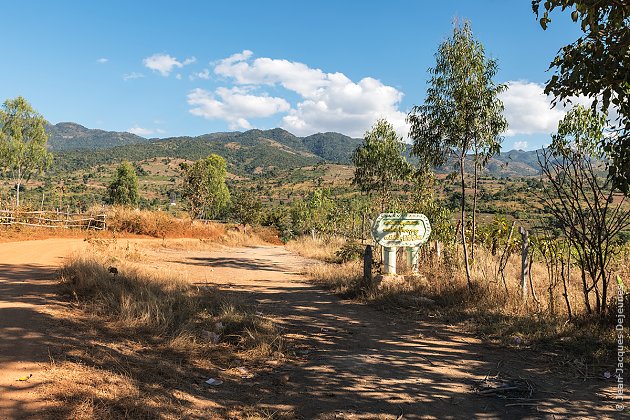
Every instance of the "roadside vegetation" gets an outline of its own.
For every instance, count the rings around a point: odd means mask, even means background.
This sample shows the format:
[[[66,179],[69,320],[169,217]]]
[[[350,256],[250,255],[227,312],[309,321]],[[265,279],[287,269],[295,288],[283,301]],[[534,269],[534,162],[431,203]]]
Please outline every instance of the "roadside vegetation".
[[[90,241],[89,251],[67,262],[60,272],[61,292],[69,304],[62,328],[82,332],[65,340],[62,348],[53,350],[44,393],[49,403],[46,415],[62,418],[162,418],[205,417],[215,415],[240,417],[238,404],[228,410],[214,405],[206,398],[212,386],[204,383],[210,378],[222,381],[242,382],[253,373],[268,369],[270,361],[280,362],[288,356],[288,350],[280,331],[273,321],[253,311],[250,303],[206,285],[194,285],[180,273],[162,270],[158,272],[150,267],[141,247],[111,239]],[[170,246],[167,241],[158,246]],[[257,413],[249,406],[252,415]]]

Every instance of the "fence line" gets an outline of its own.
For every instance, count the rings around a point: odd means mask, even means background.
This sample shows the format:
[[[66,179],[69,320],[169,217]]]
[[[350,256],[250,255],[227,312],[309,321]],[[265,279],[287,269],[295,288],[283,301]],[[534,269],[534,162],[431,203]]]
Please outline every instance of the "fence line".
[[[53,211],[30,211],[8,210],[0,210],[0,225],[16,225],[51,228],[73,228],[103,230],[106,228],[106,214],[96,214],[76,213]]]

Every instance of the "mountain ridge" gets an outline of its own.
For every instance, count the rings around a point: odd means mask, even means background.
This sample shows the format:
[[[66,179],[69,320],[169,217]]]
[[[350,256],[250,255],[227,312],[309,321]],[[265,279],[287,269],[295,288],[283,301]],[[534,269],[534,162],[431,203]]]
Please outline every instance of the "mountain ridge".
[[[198,136],[182,136],[162,138],[147,138],[126,132],[117,132],[87,128],[77,123],[63,122],[53,125],[48,125],[49,147],[54,154],[57,165],[61,171],[110,163],[124,159],[135,161],[159,157],[168,157],[195,160],[216,153],[226,158],[230,170],[237,174],[259,174],[278,169],[287,169],[325,163],[351,164],[351,155],[363,140],[334,132],[317,133],[300,138],[281,128],[275,128],[266,130],[254,129],[243,131],[209,133]],[[536,151],[522,151],[512,150],[491,158],[484,174],[499,177],[534,176],[539,174]],[[451,170],[447,167],[437,169],[443,173]]]

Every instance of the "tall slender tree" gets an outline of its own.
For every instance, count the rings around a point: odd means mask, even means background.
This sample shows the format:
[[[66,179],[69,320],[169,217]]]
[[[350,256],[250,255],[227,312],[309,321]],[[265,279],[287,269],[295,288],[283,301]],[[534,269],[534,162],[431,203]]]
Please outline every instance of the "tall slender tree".
[[[431,76],[424,104],[414,107],[408,116],[410,126],[410,136],[414,141],[413,152],[419,159],[419,166],[427,168],[443,165],[452,160],[459,171],[461,186],[461,201],[460,205],[461,229],[466,274],[469,287],[472,286],[470,273],[469,258],[466,235],[466,161],[469,153],[474,152],[475,156],[473,163],[476,169],[484,167],[490,157],[499,152],[502,140],[501,133],[507,129],[507,122],[503,115],[503,104],[497,96],[506,89],[505,85],[494,83],[493,79],[497,71],[497,60],[486,58],[483,45],[474,38],[469,22],[466,21],[462,24],[455,23],[452,36],[440,45],[436,54],[436,66],[428,70]]]
[[[0,166],[9,173],[15,185],[16,191],[16,205],[20,206],[20,191],[23,185],[27,183],[34,174],[41,173],[49,167],[52,161],[52,154],[47,151],[48,136],[45,130],[46,121],[43,116],[33,109],[23,96],[5,101],[0,109]]]

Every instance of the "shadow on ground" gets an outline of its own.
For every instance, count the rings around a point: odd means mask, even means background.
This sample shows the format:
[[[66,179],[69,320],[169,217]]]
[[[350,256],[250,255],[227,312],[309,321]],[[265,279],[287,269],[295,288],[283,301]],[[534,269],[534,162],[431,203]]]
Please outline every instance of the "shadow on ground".
[[[513,351],[484,344],[453,327],[427,319],[420,322],[403,319],[354,302],[343,301],[326,291],[287,278],[287,284],[248,283],[238,287],[238,277],[233,277],[231,288],[222,290],[236,299],[250,302],[262,316],[270,316],[282,326],[285,339],[290,343],[292,355],[280,364],[248,366],[256,375],[251,379],[223,377],[220,369],[192,365],[184,354],[164,351],[158,337],[148,338],[141,351],[131,344],[133,337],[113,334],[104,327],[90,328],[78,309],[72,309],[73,316],[62,320],[45,320],[52,328],[38,339],[52,350],[53,358],[95,368],[103,373],[128,377],[136,392],[156,394],[155,405],[141,404],[131,395],[103,395],[94,404],[108,407],[107,417],[156,418],[175,417],[226,418],[252,410],[277,417],[312,419],[347,418],[507,418],[574,417],[605,418],[613,416],[610,402],[603,402],[596,396],[612,384],[603,381],[581,380],[571,375],[560,377],[551,372],[539,355],[524,351]],[[212,257],[190,258],[179,262],[181,270],[187,263],[203,267],[258,271],[262,279],[282,269],[264,258]],[[531,392],[479,395],[474,390],[476,382],[487,376],[522,380],[531,385]],[[77,387],[70,392],[62,389],[53,397],[66,400],[51,415],[64,418],[75,412],[86,399],[95,399],[94,395]],[[26,338],[2,323],[3,315],[0,311],[0,338],[18,343]],[[225,382],[217,387],[208,387],[203,381],[210,377],[221,377]],[[37,301],[37,296],[11,294],[11,299]],[[4,267],[18,272],[29,279],[28,267]],[[191,413],[201,406],[207,408],[203,417]],[[0,294],[13,287],[0,282]],[[28,415],[21,407],[15,407],[15,412]],[[243,361],[232,360],[232,367]]]

